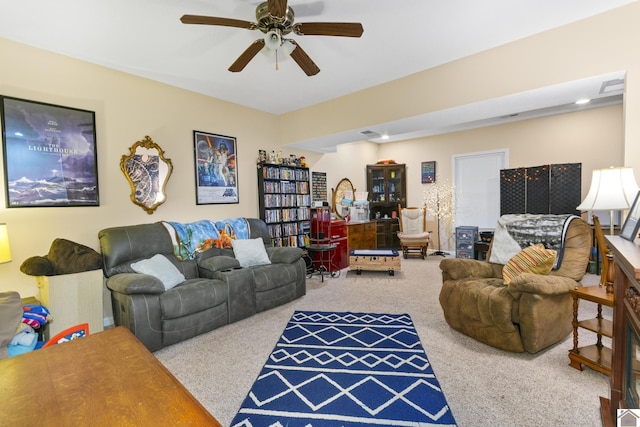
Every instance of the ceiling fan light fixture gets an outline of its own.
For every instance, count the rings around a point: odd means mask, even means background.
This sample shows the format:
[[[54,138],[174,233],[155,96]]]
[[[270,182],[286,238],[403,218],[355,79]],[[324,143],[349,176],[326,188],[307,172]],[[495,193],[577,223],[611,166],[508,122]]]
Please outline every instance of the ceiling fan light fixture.
[[[265,35],[264,39],[266,47],[271,50],[277,50],[281,48],[283,42],[280,30],[275,28],[268,31]]]
[[[280,50],[287,55],[290,55],[296,47],[290,40],[286,39],[282,42],[282,44]]]
[[[276,49],[271,49],[266,46],[262,49],[261,53],[266,56],[270,58],[275,58],[277,54],[281,60],[291,55],[291,52],[297,47],[288,39],[283,39],[281,45]]]
[[[265,34],[264,41],[265,48],[262,49],[262,53],[271,58],[275,58],[275,69],[278,70],[279,54],[280,52],[280,58],[285,58],[290,55],[292,51],[296,48],[296,45],[289,40],[282,38],[280,29],[276,28],[270,30]]]

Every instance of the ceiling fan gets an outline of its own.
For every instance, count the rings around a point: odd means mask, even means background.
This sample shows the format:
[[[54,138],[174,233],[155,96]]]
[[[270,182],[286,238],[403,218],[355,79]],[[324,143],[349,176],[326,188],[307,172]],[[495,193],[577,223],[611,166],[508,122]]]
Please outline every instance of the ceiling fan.
[[[276,52],[281,50],[287,52],[308,76],[316,75],[320,71],[318,67],[296,41],[285,37],[292,33],[299,36],[308,35],[319,35],[349,37],[360,37],[364,31],[361,23],[320,22],[294,23],[295,14],[292,8],[287,6],[287,0],[269,0],[258,5],[256,9],[256,22],[226,18],[194,15],[183,15],[180,19],[183,24],[191,24],[212,25],[234,27],[252,30],[260,30],[265,36],[253,42],[236,60],[228,69],[232,72],[240,72],[265,47]]]

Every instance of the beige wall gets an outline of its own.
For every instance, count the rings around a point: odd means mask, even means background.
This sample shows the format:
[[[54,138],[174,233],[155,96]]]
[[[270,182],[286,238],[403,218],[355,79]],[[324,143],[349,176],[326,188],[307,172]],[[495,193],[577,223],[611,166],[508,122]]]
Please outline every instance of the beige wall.
[[[615,105],[600,108],[489,127],[385,144],[362,142],[340,145],[337,152],[322,155],[309,161],[312,170],[326,172],[329,191],[343,178],[349,178],[358,190],[366,191],[366,165],[375,163],[378,159],[391,159],[407,165],[407,205],[416,206],[421,205],[424,185],[421,183],[420,168],[423,161],[436,161],[438,178],[451,180],[452,156],[465,153],[509,149],[509,168],[557,163],[582,163],[584,169],[582,186],[585,196],[590,184],[592,169],[623,165],[623,105]]]
[[[407,206],[421,206],[425,184],[421,183],[420,166],[423,161],[436,161],[437,178],[451,181],[452,169],[452,155],[507,149],[509,153],[507,168],[512,168],[563,163],[583,163],[582,192],[585,196],[591,181],[591,170],[611,166],[623,165],[623,105],[606,107],[501,125],[387,144],[356,143],[340,146],[336,153],[326,154],[312,167],[327,172],[327,181],[330,188],[335,186],[341,178],[348,177],[357,189],[366,190],[366,164],[374,163],[379,159],[393,159],[398,163],[406,163],[407,183]],[[452,249],[444,238],[442,250]],[[437,228],[432,222],[428,227],[435,232]],[[433,241],[437,243],[437,233]]]
[[[412,205],[421,205],[424,184],[421,183],[420,170],[421,162],[435,160],[438,177],[451,180],[453,155],[503,149],[508,149],[509,153],[508,167],[512,168],[560,163],[582,163],[584,170],[582,184],[583,194],[586,195],[591,179],[591,170],[611,166],[621,166],[623,162],[623,149],[622,105],[612,106],[489,127],[440,135],[432,137],[381,145],[378,153],[381,158],[393,158],[399,163],[407,163],[407,204]]]
[[[184,221],[206,218],[218,219],[233,216],[254,216],[258,215],[255,162],[258,148],[270,150],[280,145],[437,110],[585,77],[621,70],[627,71],[624,114],[625,121],[623,151],[624,163],[640,170],[640,60],[635,44],[640,37],[640,5],[635,3],[627,7],[494,49],[386,84],[332,101],[278,117],[154,82],[0,39],[0,94],[96,111],[101,207],[8,209],[0,205],[0,221],[8,223],[14,261],[0,265],[0,290],[15,289],[25,296],[36,294],[35,279],[19,272],[20,263],[29,256],[46,254],[53,239],[63,237],[97,248],[97,231],[108,226],[157,221],[165,219]],[[346,145],[333,154],[323,155],[306,153],[312,170],[327,171],[329,188],[344,176],[351,178],[358,189],[364,189],[364,165],[384,157],[394,157],[401,161],[438,160],[439,174],[445,174],[450,166],[450,151],[471,152],[493,144],[513,150],[511,165],[530,164],[526,147],[517,148],[525,133],[513,128],[498,129],[495,136],[481,132],[459,133],[384,146],[379,150],[366,142]],[[240,204],[195,206],[192,133],[194,129],[238,137]],[[168,199],[152,216],[129,201],[129,187],[119,168],[120,157],[128,151],[128,146],[149,134],[173,161],[174,172],[167,187]],[[580,147],[574,151],[594,152],[585,161],[585,167],[606,167],[616,159],[604,161],[604,156],[617,156],[621,148],[600,143],[597,147]],[[408,200],[413,204],[420,191],[410,183]],[[409,182],[418,182],[416,166],[409,166]],[[540,155],[538,164],[560,161]],[[0,198],[5,199],[4,184],[0,186]],[[304,153],[283,148],[283,153]],[[453,146],[440,146],[441,140]]]
[[[341,179],[348,178],[352,183],[356,191],[366,191],[367,187],[366,178],[366,165],[375,163],[379,159],[378,154],[379,145],[368,142],[357,142],[338,146],[336,153],[324,154],[315,161],[311,161],[309,166],[312,170],[320,172],[326,172],[327,176],[328,198],[328,202],[331,203],[332,196],[331,189],[335,187]]]
[[[270,150],[277,147],[278,122],[275,116],[144,79],[0,39],[0,58],[4,59],[0,72],[0,94],[94,111],[96,115],[100,207],[48,208],[5,208],[4,174],[0,188],[0,222],[8,223],[13,259],[12,263],[0,264],[0,290],[17,290],[24,296],[37,294],[36,279],[18,271],[23,260],[34,255],[46,255],[54,238],[61,237],[98,249],[97,232],[104,227],[167,220],[188,221],[205,218],[218,219],[236,216],[258,216],[255,160],[259,148]],[[237,137],[239,163],[238,170],[239,204],[195,206],[193,129]],[[130,188],[119,167],[120,157],[129,152],[128,148],[147,134],[164,149],[166,157],[172,160],[174,171],[167,185],[168,200],[151,216],[130,201]]]

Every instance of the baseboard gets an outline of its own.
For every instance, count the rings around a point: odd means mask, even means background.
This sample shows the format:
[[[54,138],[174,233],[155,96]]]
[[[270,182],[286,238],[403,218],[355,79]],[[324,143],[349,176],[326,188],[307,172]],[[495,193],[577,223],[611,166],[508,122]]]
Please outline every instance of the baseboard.
[[[105,329],[109,328],[114,327],[114,321],[113,317],[107,317],[103,318],[103,325]]]

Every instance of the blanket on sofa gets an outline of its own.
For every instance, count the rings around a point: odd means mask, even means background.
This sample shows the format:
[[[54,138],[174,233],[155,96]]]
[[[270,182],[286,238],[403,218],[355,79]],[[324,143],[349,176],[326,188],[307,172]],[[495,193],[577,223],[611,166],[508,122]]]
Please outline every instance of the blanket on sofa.
[[[198,254],[214,247],[221,248],[232,248],[231,240],[238,239],[249,239],[249,230],[247,221],[243,218],[232,218],[214,222],[209,220],[204,220],[188,223],[171,222],[163,221],[162,223],[167,230],[172,241],[175,256],[182,260],[194,259]]]
[[[557,250],[557,257],[553,268],[556,269],[560,267],[562,261],[566,231],[571,221],[580,217],[569,214],[557,215],[543,214],[512,214],[500,216],[494,234],[489,261],[493,263],[505,264],[515,255],[523,249],[537,243],[541,243],[548,249]]]

